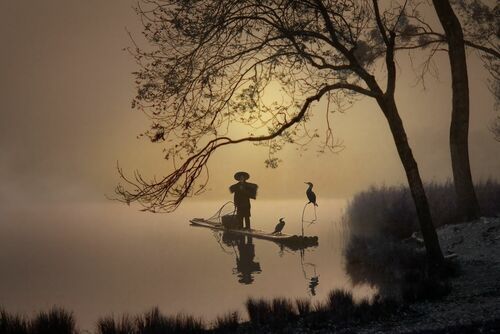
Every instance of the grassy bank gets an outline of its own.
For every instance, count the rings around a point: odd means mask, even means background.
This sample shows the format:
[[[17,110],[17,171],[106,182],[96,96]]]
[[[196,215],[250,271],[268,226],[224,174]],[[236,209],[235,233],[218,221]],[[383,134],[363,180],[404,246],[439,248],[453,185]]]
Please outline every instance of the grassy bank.
[[[371,188],[356,195],[349,203],[343,218],[344,227],[347,232],[344,250],[345,268],[354,285],[367,284],[377,287],[381,295],[406,302],[412,302],[417,300],[441,298],[451,290],[446,276],[458,274],[459,269],[451,262],[447,262],[441,277],[431,276],[427,267],[425,250],[420,238],[414,237],[419,228],[414,204],[408,186],[382,186]],[[462,222],[456,211],[454,187],[450,181],[443,183],[429,183],[425,185],[434,225],[438,227]],[[475,185],[483,216],[495,216],[500,213],[500,183],[490,180]]]
[[[404,187],[374,187],[359,194],[350,202],[343,221],[348,232],[344,250],[346,270],[353,284],[369,284],[378,288],[380,294],[369,300],[355,301],[351,293],[343,290],[332,290],[324,301],[312,304],[309,299],[296,299],[276,298],[271,300],[250,298],[245,303],[248,321],[242,321],[242,315],[236,311],[225,313],[208,322],[187,314],[165,315],[157,307],[139,315],[105,316],[97,320],[93,333],[98,334],[214,333],[243,333],[290,332],[299,327],[303,332],[318,330],[329,332],[361,325],[404,315],[411,302],[435,300],[451,292],[447,277],[431,277],[426,267],[425,251],[416,238],[405,239],[418,230],[413,203],[408,189]],[[41,312],[30,318],[0,310],[0,334],[84,334],[78,328],[73,314],[60,308],[54,308],[46,312]],[[439,184],[432,183],[426,186],[434,220],[437,226],[459,222],[453,198],[454,192],[451,183]],[[489,181],[476,186],[477,192],[484,215],[497,215],[500,211],[500,183]],[[493,232],[492,227],[486,227],[479,235],[483,236]],[[486,325],[495,327],[499,322],[494,319]],[[451,267],[450,273],[457,273],[457,268]],[[496,239],[490,239],[492,245]]]
[[[218,317],[211,322],[205,322],[201,319],[185,314],[180,314],[172,316],[163,314],[156,308],[136,316],[124,315],[117,317],[107,316],[98,320],[93,334],[143,334],[178,333],[256,333],[264,331],[279,332],[292,329],[300,322],[300,326],[312,329],[327,320],[332,320],[339,324],[359,323],[384,318],[400,308],[394,301],[384,300],[377,296],[371,300],[366,299],[356,302],[350,292],[342,290],[332,290],[325,301],[312,304],[309,299],[295,299],[277,298],[270,300],[249,298],[245,304],[249,321],[241,322],[241,316],[237,311],[231,312]],[[31,319],[21,315],[0,311],[0,334],[74,334],[84,333],[77,329],[73,313],[59,308],[55,308],[47,312],[41,312]]]
[[[415,207],[408,186],[381,186],[371,188],[355,195],[348,205],[345,216],[347,227],[354,236],[370,236],[381,235],[385,237],[408,238],[415,232],[419,230]],[[462,222],[457,213],[454,186],[450,181],[442,183],[431,182],[424,185],[428,199],[432,217],[435,227]],[[475,185],[476,192],[483,216],[495,216],[500,214],[500,182],[489,180]]]
[[[31,319],[17,314],[11,314],[0,308],[0,333],[3,334],[74,334],[78,333],[75,320],[73,313],[60,308],[55,307],[47,312],[40,312]]]

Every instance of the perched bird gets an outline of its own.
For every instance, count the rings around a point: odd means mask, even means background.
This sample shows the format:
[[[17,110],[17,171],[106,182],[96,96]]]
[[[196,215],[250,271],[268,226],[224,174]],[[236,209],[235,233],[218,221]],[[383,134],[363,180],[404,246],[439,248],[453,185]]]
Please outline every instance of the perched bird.
[[[319,205],[316,202],[316,194],[312,191],[313,185],[311,182],[306,182],[304,183],[309,185],[309,186],[307,190],[306,189],[306,194],[309,201],[309,203],[313,203],[315,207]]]
[[[281,233],[281,232],[283,229],[285,225],[285,223],[284,218],[281,218],[280,217],[279,222],[276,226],[274,232],[271,234],[276,234]]]

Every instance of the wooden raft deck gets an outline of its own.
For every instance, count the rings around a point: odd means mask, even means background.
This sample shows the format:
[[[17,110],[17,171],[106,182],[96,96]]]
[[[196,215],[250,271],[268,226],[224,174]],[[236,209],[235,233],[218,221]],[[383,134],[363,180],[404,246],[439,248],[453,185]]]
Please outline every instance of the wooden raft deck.
[[[287,247],[293,250],[305,249],[305,248],[318,246],[318,236],[303,236],[283,234],[275,234],[253,229],[249,230],[239,229],[231,229],[225,228],[222,224],[199,218],[195,218],[190,220],[192,226],[204,227],[229,233],[238,235],[249,236],[260,239],[271,241]]]

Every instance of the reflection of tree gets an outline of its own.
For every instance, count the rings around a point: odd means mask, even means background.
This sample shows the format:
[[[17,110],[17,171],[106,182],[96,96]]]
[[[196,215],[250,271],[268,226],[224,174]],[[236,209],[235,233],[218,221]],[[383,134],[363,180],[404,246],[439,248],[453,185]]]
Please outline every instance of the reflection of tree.
[[[381,237],[371,238],[367,237],[351,236],[344,250],[345,260],[345,269],[350,278],[353,285],[358,285],[367,284],[378,289],[380,296],[394,298],[414,299],[419,298],[432,283],[429,279],[424,250],[398,241]]]

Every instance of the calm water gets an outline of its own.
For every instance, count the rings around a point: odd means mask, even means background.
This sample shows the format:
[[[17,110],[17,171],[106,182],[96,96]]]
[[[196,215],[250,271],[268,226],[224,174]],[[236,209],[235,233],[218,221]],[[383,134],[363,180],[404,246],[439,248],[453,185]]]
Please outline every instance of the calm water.
[[[343,269],[341,253],[343,239],[340,218],[345,201],[323,199],[319,204],[316,223],[305,227],[306,234],[319,236],[319,247],[307,249],[303,254],[284,249],[272,242],[253,239],[255,253],[250,270],[238,265],[241,249],[224,243],[220,234],[204,228],[190,226],[188,220],[194,217],[209,217],[222,205],[223,201],[186,203],[173,214],[167,215],[144,213],[117,203],[86,204],[51,207],[46,206],[0,209],[0,305],[9,311],[28,314],[57,305],[73,310],[81,329],[93,329],[98,318],[104,315],[143,312],[156,305],[165,313],[187,312],[210,321],[218,315],[231,310],[244,310],[243,304],[248,296],[271,298],[275,296],[304,297],[322,301],[330,290],[337,287],[353,288]],[[273,230],[280,217],[284,217],[287,223],[283,232],[300,234],[304,201],[258,201],[252,204],[252,227],[265,230]],[[353,291],[357,297],[372,294],[369,287],[356,287]],[[306,220],[314,217],[313,207],[308,207],[305,214]]]

